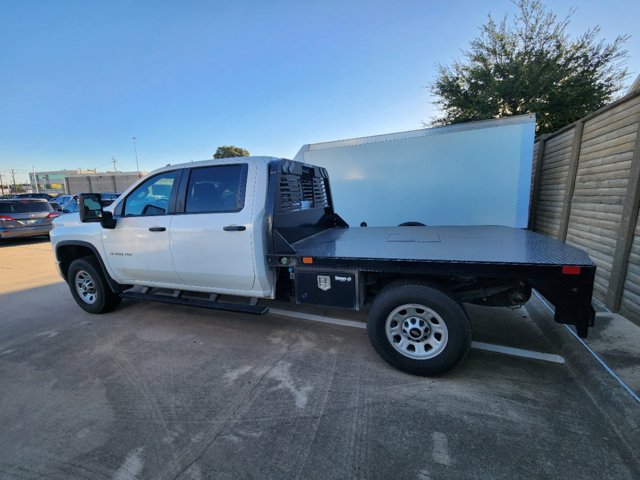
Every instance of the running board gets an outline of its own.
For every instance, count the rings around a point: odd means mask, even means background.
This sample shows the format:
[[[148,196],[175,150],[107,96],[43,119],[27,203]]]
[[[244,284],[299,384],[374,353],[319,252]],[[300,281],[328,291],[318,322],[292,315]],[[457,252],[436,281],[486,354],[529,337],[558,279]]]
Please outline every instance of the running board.
[[[132,292],[126,291],[121,294],[121,297],[142,300],[153,301],[162,303],[182,305],[218,310],[261,315],[268,313],[269,308],[265,306],[260,306],[256,305],[257,299],[251,299],[251,304],[242,304],[218,301],[218,295],[212,294],[209,299],[192,298],[183,296],[183,291],[175,290],[173,294],[159,293],[153,293],[153,289],[149,288],[145,288],[142,292]]]

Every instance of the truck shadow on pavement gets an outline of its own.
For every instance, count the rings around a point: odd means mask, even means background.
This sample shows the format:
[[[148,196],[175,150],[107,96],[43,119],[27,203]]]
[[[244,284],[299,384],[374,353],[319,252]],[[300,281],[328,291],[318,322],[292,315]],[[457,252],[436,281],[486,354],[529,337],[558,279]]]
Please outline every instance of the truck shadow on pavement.
[[[20,246],[49,243],[50,241],[47,236],[38,236],[36,237],[26,237],[18,238],[0,239],[0,248]]]

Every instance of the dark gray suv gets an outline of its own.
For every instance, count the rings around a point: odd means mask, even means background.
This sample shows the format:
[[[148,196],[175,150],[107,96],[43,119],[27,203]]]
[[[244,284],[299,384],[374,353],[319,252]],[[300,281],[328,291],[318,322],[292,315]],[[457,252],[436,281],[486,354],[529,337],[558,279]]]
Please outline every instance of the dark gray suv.
[[[47,200],[41,199],[11,199],[7,200],[0,200],[0,239],[8,238],[47,235],[51,231],[53,219],[58,216]]]

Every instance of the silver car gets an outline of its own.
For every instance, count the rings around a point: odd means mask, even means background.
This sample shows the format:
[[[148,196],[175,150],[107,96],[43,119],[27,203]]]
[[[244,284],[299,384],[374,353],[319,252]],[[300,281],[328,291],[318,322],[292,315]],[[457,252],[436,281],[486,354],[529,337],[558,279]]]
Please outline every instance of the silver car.
[[[0,239],[31,236],[48,235],[52,228],[52,220],[60,214],[55,212],[47,200],[41,199],[10,199],[8,200],[0,200]]]

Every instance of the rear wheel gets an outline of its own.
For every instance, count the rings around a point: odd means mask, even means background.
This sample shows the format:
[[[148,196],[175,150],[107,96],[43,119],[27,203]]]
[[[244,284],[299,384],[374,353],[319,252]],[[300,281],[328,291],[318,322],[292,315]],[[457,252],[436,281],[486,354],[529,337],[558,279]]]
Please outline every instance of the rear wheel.
[[[101,268],[95,257],[85,257],[74,260],[70,265],[67,276],[68,283],[72,294],[77,304],[87,312],[97,314],[106,312],[111,310],[120,303],[121,297],[113,292],[109,287],[107,283]]]
[[[375,350],[390,364],[406,372],[418,375],[434,375],[443,373],[452,369],[464,359],[469,350],[471,341],[471,332],[468,318],[464,310],[456,300],[442,289],[426,284],[410,281],[392,283],[380,291],[370,309],[367,325],[368,335]]]

